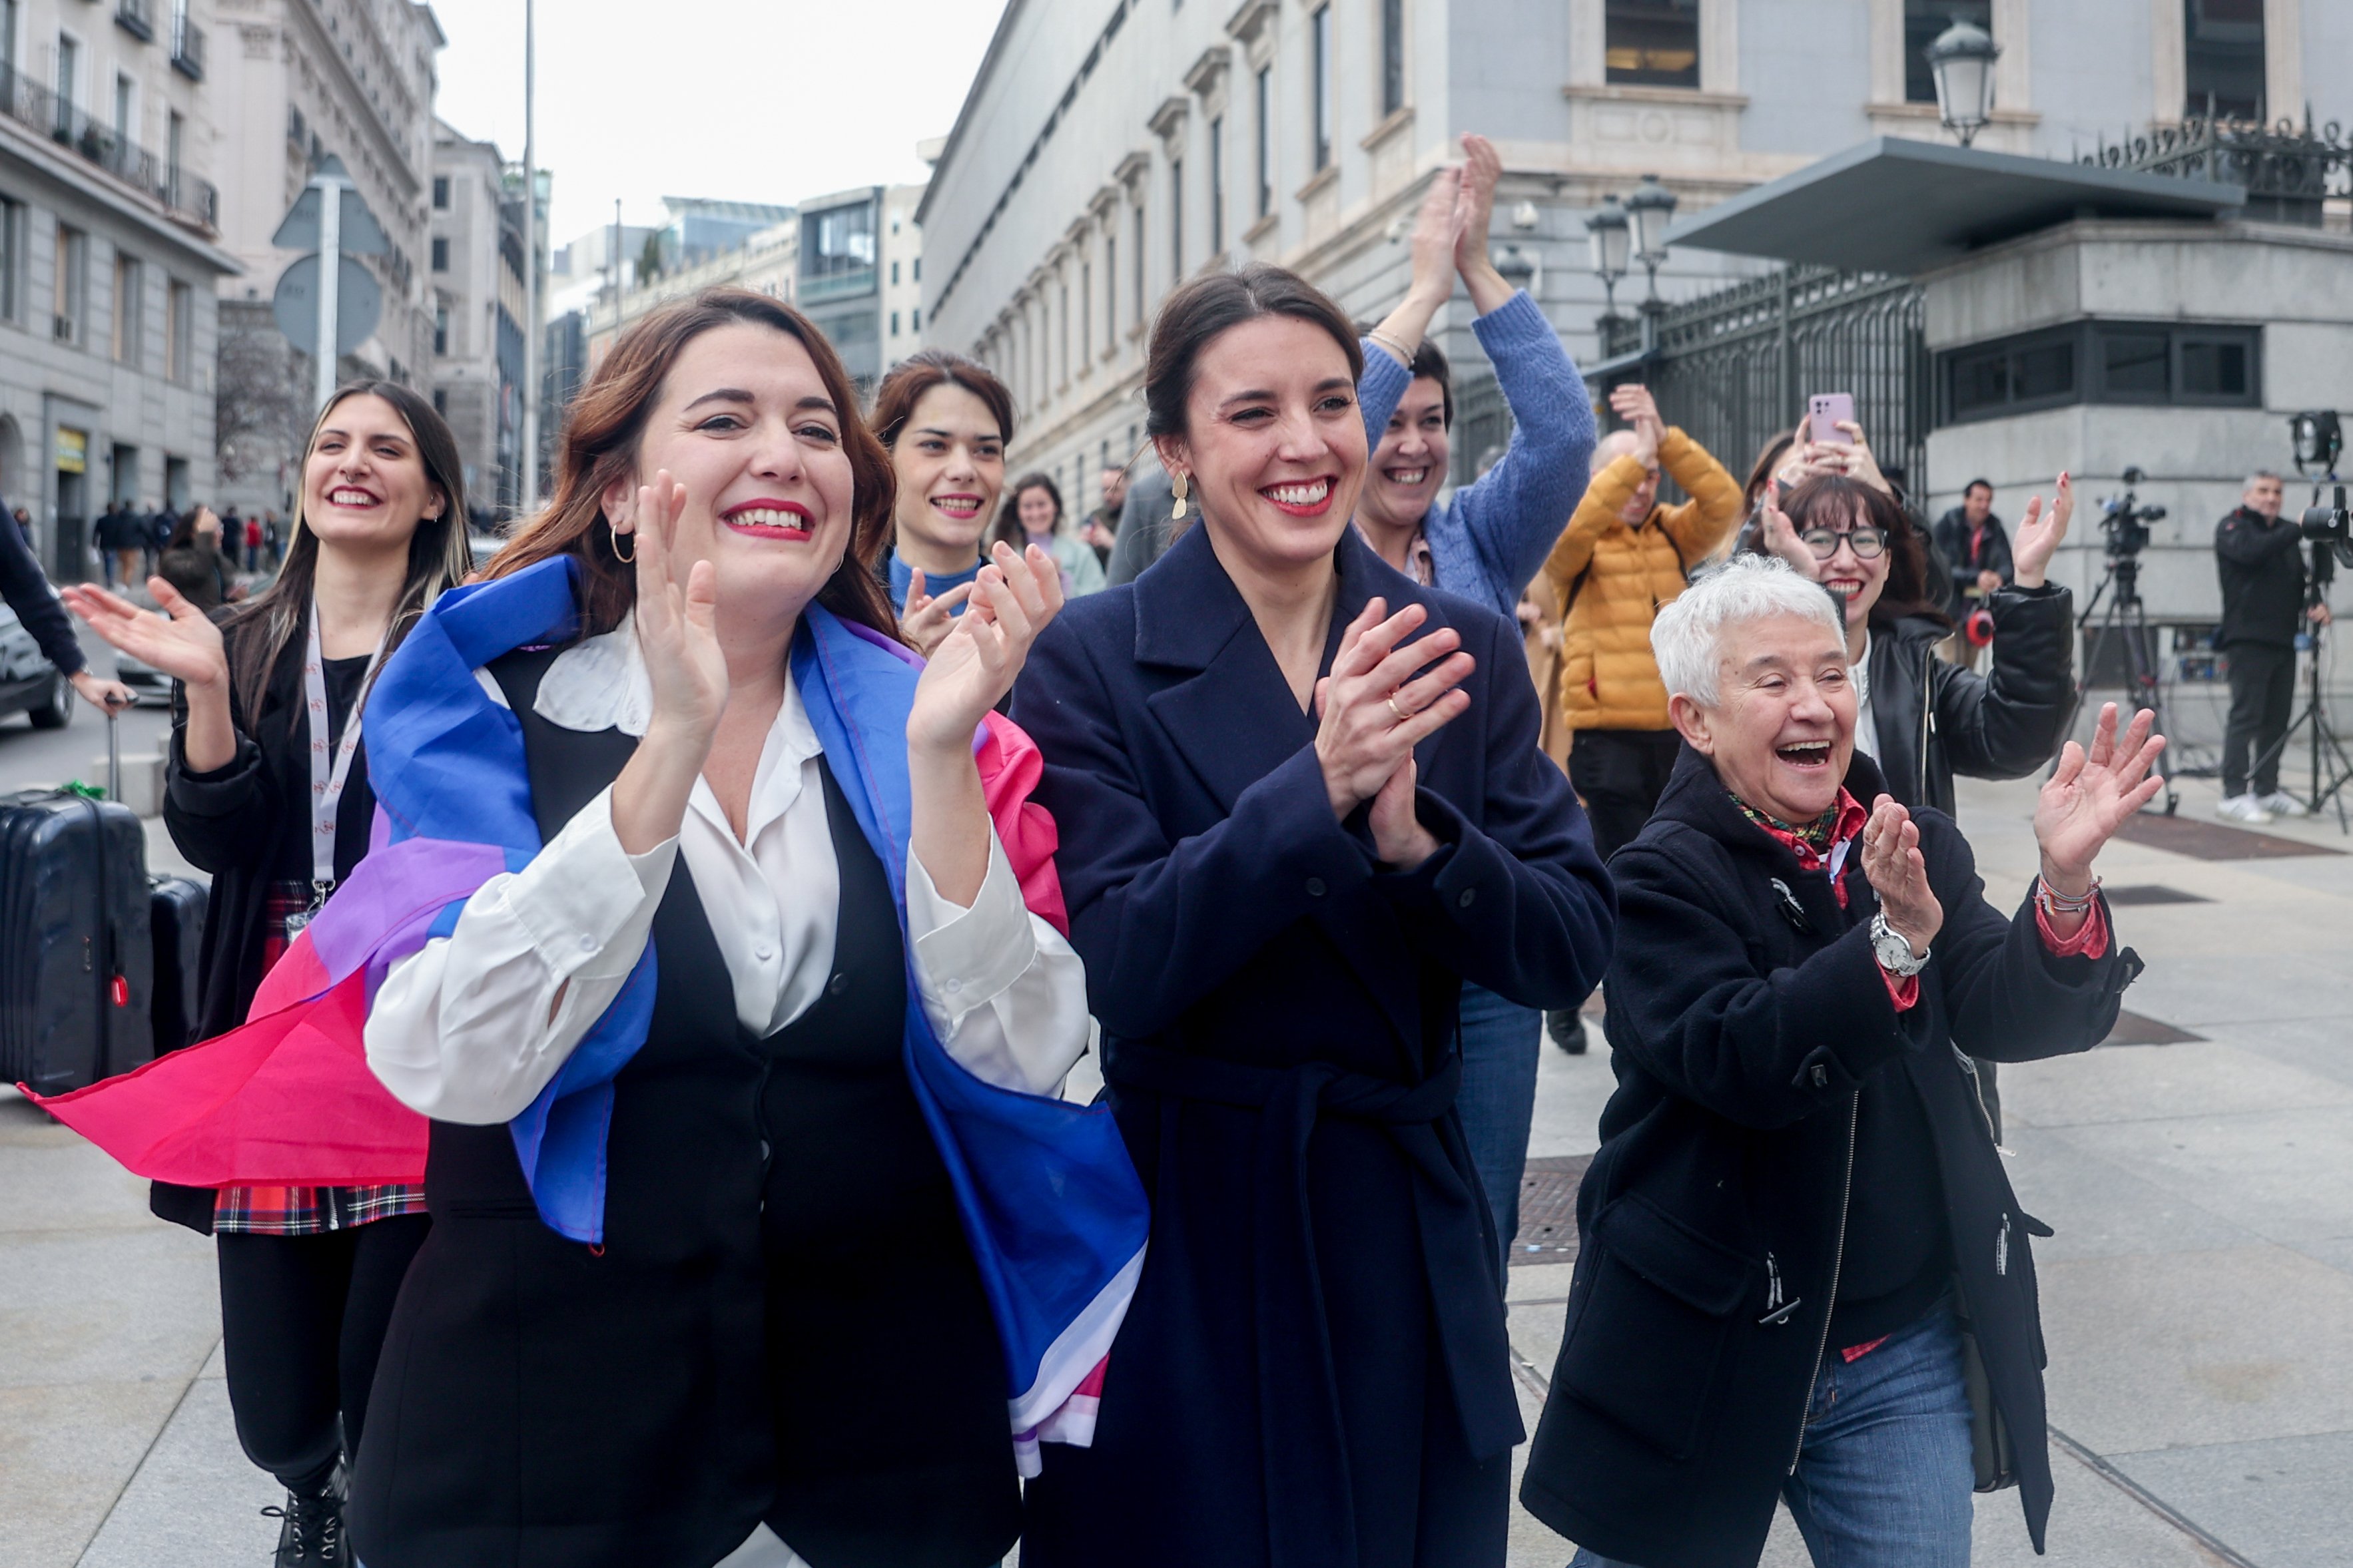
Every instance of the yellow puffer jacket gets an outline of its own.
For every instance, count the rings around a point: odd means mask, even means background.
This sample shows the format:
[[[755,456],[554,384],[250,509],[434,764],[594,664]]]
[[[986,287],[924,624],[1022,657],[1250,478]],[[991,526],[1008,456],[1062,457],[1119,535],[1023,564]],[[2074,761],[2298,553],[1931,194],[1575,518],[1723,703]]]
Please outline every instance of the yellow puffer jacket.
[[[1742,489],[1717,461],[1679,429],[1670,427],[1659,444],[1660,465],[1692,499],[1678,506],[1654,507],[1641,528],[1628,527],[1620,515],[1646,476],[1641,461],[1622,454],[1595,476],[1544,568],[1560,600],[1568,604],[1560,652],[1560,701],[1571,731],[1593,729],[1662,730],[1670,727],[1666,694],[1652,657],[1649,633],[1658,607],[1676,598],[1686,584],[1685,571],[1716,551],[1730,536],[1742,518]]]

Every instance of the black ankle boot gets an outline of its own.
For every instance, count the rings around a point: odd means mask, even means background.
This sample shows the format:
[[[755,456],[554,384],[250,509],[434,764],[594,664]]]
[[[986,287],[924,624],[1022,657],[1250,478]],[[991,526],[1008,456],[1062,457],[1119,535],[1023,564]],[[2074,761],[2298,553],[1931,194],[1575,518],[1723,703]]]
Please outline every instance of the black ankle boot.
[[[262,1514],[283,1521],[274,1560],[275,1568],[311,1568],[314,1565],[344,1564],[349,1561],[343,1543],[340,1497],[331,1490],[327,1495],[308,1496],[290,1490],[284,1508],[263,1508]]]

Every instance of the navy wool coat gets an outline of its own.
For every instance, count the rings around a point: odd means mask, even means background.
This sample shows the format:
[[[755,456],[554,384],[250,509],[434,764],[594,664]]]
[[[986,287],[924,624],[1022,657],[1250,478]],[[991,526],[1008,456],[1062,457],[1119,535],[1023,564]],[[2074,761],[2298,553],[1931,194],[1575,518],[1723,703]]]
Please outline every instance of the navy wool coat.
[[[1607,963],[1615,903],[1574,794],[1537,748],[1538,711],[1514,626],[1490,610],[1419,585],[1386,565],[1350,529],[1336,548],[1339,585],[1323,665],[1370,596],[1421,605],[1476,658],[1469,710],[1419,747],[1418,814],[1443,847],[1411,873],[1381,869],[1361,812],[1335,820],[1303,713],[1244,602],[1198,526],[1134,584],[1072,604],[1039,639],[1015,692],[1015,718],[1040,745],[1071,930],[1103,1032],[1107,1093],[1155,1205],[1151,1240],[1136,1299],[1112,1354],[1092,1449],[1053,1449],[1031,1491],[1024,1563],[1381,1568],[1503,1563],[1509,1448],[1523,1436],[1509,1375],[1491,1219],[1451,1103],[1460,1071],[1455,1005],[1466,978],[1527,1006],[1570,1005],[1588,993]]]

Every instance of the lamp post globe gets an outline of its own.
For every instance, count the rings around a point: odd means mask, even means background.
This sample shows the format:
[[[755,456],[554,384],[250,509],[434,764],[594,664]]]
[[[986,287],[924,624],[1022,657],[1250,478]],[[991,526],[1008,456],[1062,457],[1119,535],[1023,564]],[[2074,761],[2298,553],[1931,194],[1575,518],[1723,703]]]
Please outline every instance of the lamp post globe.
[[[1607,195],[1601,207],[1586,220],[1590,247],[1592,272],[1609,287],[1626,274],[1630,261],[1631,243],[1628,216],[1616,195]]]
[[[1631,226],[1634,256],[1653,272],[1667,256],[1664,237],[1679,199],[1661,184],[1656,174],[1644,174],[1636,191],[1627,197],[1623,205]]]
[[[1968,21],[1957,21],[1924,50],[1934,79],[1940,121],[1966,148],[1990,119],[1994,94],[1994,65],[2001,51],[1988,33]]]

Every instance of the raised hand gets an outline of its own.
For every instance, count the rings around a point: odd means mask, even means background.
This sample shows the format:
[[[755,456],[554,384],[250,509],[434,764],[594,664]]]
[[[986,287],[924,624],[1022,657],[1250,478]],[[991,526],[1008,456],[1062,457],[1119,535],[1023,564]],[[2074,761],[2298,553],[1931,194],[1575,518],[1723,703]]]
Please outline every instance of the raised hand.
[[[1843,470],[1847,476],[1893,497],[1894,489],[1882,472],[1861,426],[1854,421],[1839,421],[1836,427],[1848,436],[1850,443],[1844,449],[1846,454]]]
[[[1456,254],[1461,230],[1462,170],[1450,165],[1438,171],[1416,216],[1410,241],[1411,279],[1410,292],[1434,296],[1439,303],[1451,291]]]
[[[1942,925],[1943,910],[1928,880],[1919,844],[1919,830],[1906,809],[1887,795],[1878,795],[1862,836],[1862,868],[1877,897],[1889,927],[1908,941],[1915,955],[1927,952]]]
[[[2151,770],[2166,743],[2163,736],[2150,734],[2155,716],[2147,709],[2137,712],[2119,742],[2117,706],[2113,702],[2103,705],[2090,752],[2071,740],[2065,746],[2056,770],[2041,790],[2033,822],[2045,884],[2063,896],[2078,897],[2089,889],[2094,857],[2123,823],[2138,811],[2163,787],[2164,780]]]
[[[2014,583],[2020,587],[2039,588],[2045,584],[2048,564],[2066,535],[2073,504],[2073,493],[2070,476],[2063,470],[2057,478],[2054,501],[2045,513],[2040,494],[2030,499],[2013,542]]]
[[[635,535],[636,634],[652,691],[652,724],[674,727],[680,736],[699,739],[706,748],[726,704],[729,682],[725,658],[715,634],[715,568],[708,562],[695,562],[681,583],[675,556],[677,521],[686,504],[686,489],[661,469],[651,485],[639,487],[626,521]]]
[[[975,730],[1012,687],[1037,637],[1064,605],[1060,570],[1049,552],[1033,544],[1018,555],[1008,543],[999,542],[970,586],[971,606],[937,641],[918,683],[906,730],[911,752],[930,750],[970,756]]]
[[[96,584],[74,584],[58,591],[65,604],[111,646],[195,689],[224,689],[228,673],[224,641],[217,625],[159,575],[149,579],[148,587],[161,607],[161,613],[149,612]]]
[[[1810,580],[1819,581],[1823,564],[1799,537],[1792,521],[1774,500],[1769,485],[1759,498],[1762,543],[1766,552],[1785,561],[1797,572]]]
[[[1475,308],[1483,315],[1509,298],[1510,289],[1493,266],[1489,248],[1493,209],[1503,163],[1493,142],[1482,135],[1466,134],[1461,139],[1466,158],[1461,174],[1453,265],[1469,287]]]
[[[1314,745],[1335,816],[1344,818],[1388,785],[1419,741],[1468,709],[1470,697],[1457,689],[1476,666],[1472,657],[1460,650],[1460,634],[1444,626],[1410,645],[1405,640],[1429,618],[1424,607],[1413,604],[1389,617],[1384,599],[1375,597],[1345,630],[1330,675],[1319,682],[1314,695],[1320,723]]]
[[[971,599],[975,584],[960,584],[935,596],[926,593],[924,574],[919,567],[911,570],[910,587],[901,620],[901,631],[910,644],[926,658],[931,658],[956,623],[953,611]]]
[[[1636,443],[1633,454],[1646,468],[1655,468],[1658,462],[1657,452],[1665,429],[1654,399],[1646,386],[1627,383],[1611,389],[1609,399],[1612,412],[1632,426]]]

